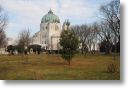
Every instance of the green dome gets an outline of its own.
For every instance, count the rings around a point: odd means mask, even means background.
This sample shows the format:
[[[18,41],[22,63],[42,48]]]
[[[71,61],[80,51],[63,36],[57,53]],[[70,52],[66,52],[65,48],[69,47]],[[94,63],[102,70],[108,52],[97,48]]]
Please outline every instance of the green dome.
[[[41,23],[43,23],[52,22],[50,23],[55,22],[60,23],[60,21],[59,17],[54,14],[53,13],[50,9],[48,13],[49,14],[47,14],[42,18]]]

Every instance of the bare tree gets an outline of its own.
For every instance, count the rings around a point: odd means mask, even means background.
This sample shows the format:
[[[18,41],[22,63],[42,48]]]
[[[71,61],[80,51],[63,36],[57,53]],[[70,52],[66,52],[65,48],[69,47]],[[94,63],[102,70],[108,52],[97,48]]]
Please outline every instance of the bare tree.
[[[117,45],[115,44],[120,43],[120,4],[119,0],[115,0],[106,5],[102,6],[101,6],[100,10],[102,14],[103,18],[103,20],[100,25],[100,30],[99,35],[102,41],[103,41],[107,42],[105,43],[106,45],[105,44],[106,49],[106,53],[110,54],[109,53],[111,52],[112,48],[112,44],[113,44]]]
[[[26,30],[22,30],[19,34],[19,40],[18,44],[20,45],[24,45],[22,46],[27,45],[28,46],[30,42],[31,38],[30,40],[30,32],[28,28],[28,30],[24,29]]]
[[[31,41],[31,37],[29,29],[28,30],[24,29],[26,30],[22,30],[19,34],[18,45],[22,47],[22,48],[24,52],[25,46],[27,48]]]
[[[0,7],[0,47],[3,47],[7,45],[7,40],[6,36],[5,31],[4,32],[7,22],[7,16],[1,6]]]
[[[102,41],[106,42],[104,46],[105,46],[105,50],[106,54],[110,54],[112,49],[112,47],[113,41],[112,43],[113,39],[113,36],[114,38],[112,30],[110,29],[107,23],[102,22],[99,26],[99,33],[98,33],[100,38],[100,42],[104,42]]]
[[[98,42],[98,31],[99,33],[98,28],[96,23],[93,24],[88,27],[88,30],[90,30],[90,32],[86,39],[86,41],[88,48],[90,52],[95,53],[95,51],[98,49],[96,49]]]
[[[19,33],[18,46],[19,46],[21,50],[20,50],[22,54],[22,60],[26,62],[24,62],[22,63],[28,64],[28,56],[24,56],[24,54],[27,55],[28,49],[28,47],[31,41],[31,37],[29,29],[25,29],[23,30]]]
[[[91,32],[88,27],[87,25],[79,25],[81,26],[75,25],[77,26],[72,26],[71,28],[79,38],[81,45],[81,50],[82,54],[86,54],[88,50],[87,44],[87,40],[86,42],[88,35],[89,37],[90,32]]]
[[[0,34],[0,47],[5,47],[7,44],[7,40],[6,35],[4,31],[1,31]]]
[[[108,25],[109,29],[111,29],[114,34],[115,38],[115,43],[118,42],[120,42],[120,1],[119,0],[115,0],[106,5],[102,6],[101,6],[100,10],[104,18],[103,18],[107,25]]]
[[[102,14],[103,19],[100,23],[100,24],[95,23],[91,25],[81,25],[77,26],[79,25],[72,26],[72,28],[71,28],[79,38],[79,39],[81,43],[82,47],[81,50],[83,54],[85,50],[85,46],[89,51],[95,51],[95,49],[96,45],[100,42],[105,42],[105,49],[107,54],[110,54],[112,50],[113,44],[117,44],[118,43],[119,45],[120,41],[120,4],[119,0],[115,0],[106,5],[102,6],[101,6],[100,10]]]

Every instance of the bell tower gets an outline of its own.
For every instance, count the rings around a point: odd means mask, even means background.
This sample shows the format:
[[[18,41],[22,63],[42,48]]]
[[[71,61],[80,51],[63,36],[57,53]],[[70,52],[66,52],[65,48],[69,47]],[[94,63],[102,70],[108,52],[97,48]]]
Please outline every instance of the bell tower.
[[[70,24],[69,20],[65,20],[64,24],[63,22],[62,30],[68,30],[70,25]]]

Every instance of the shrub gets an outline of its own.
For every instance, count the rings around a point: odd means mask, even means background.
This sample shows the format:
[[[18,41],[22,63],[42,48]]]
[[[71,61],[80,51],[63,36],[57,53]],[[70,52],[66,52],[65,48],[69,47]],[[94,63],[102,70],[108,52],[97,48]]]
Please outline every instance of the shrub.
[[[109,63],[107,67],[107,71],[108,73],[112,73],[119,72],[119,68],[116,63]]]

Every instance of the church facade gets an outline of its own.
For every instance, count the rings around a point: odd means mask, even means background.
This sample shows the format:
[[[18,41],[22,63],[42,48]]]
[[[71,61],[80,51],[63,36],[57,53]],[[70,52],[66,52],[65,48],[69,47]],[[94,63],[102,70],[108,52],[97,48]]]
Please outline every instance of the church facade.
[[[53,10],[49,10],[49,12],[45,15],[43,17],[40,24],[40,31],[37,32],[37,34],[36,32],[32,38],[32,43],[30,44],[36,44],[41,45],[42,48],[46,50],[58,50],[60,48],[59,43],[60,36],[62,29],[65,29],[66,31],[66,25],[64,22],[63,27],[64,28],[62,28],[59,17],[55,15],[52,11]]]

